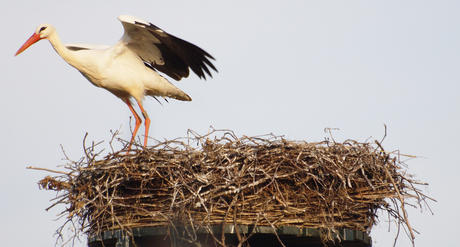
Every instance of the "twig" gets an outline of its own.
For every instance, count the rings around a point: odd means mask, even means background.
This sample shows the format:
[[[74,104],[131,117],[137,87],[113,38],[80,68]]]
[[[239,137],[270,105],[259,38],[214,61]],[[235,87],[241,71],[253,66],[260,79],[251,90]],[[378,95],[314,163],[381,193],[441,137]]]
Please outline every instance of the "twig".
[[[71,176],[76,177],[76,175],[73,175],[73,174],[60,171],[57,171],[45,168],[41,168],[29,166],[30,167],[26,167],[26,169],[41,170],[51,172],[53,173],[64,174],[68,176]]]

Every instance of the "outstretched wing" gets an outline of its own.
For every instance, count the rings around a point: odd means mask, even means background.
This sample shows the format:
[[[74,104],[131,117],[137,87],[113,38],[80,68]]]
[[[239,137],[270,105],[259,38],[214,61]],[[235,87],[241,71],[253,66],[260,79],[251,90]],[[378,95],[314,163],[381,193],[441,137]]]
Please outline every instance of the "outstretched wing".
[[[190,69],[200,78],[206,79],[206,74],[212,77],[210,70],[218,71],[210,61],[213,57],[205,51],[198,47],[186,41],[169,34],[156,26],[150,23],[135,17],[126,15],[118,16],[124,27],[125,32],[121,40],[126,46],[137,54],[145,62],[149,64],[154,68],[162,72],[176,80],[180,80],[189,76]]]

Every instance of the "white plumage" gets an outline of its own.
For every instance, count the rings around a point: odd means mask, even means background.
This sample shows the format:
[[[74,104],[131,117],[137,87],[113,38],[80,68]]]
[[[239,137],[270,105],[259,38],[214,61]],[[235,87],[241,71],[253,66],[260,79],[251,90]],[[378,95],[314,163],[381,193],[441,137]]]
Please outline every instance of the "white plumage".
[[[131,96],[136,100],[145,119],[145,133],[144,148],[147,143],[150,120],[142,105],[144,96],[154,96],[167,97],[190,102],[190,97],[156,72],[157,70],[164,73],[177,81],[189,75],[190,69],[201,78],[206,79],[206,74],[212,76],[209,68],[218,71],[208,59],[215,59],[202,49],[188,42],[169,34],[152,24],[133,16],[123,15],[118,17],[123,25],[125,31],[121,39],[113,46],[85,44],[71,44],[63,45],[54,27],[49,24],[43,24],[37,27],[35,32],[15,54],[18,55],[33,44],[42,39],[47,39],[56,51],[65,61],[78,70],[94,85],[105,89],[121,99],[127,104],[136,119],[136,124],[128,150],[132,144],[142,121],[130,103]]]

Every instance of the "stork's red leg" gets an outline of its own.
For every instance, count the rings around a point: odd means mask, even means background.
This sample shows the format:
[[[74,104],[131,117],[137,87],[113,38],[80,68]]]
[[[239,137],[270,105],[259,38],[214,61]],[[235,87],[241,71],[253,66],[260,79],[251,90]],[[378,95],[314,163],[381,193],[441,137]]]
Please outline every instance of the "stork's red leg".
[[[133,114],[135,118],[136,121],[135,126],[132,137],[130,143],[128,147],[128,151],[129,151],[133,143],[138,130],[142,122],[141,118],[139,116],[133,108],[129,100],[130,99],[124,99],[124,100]]]
[[[151,122],[149,117],[148,117],[147,113],[144,109],[142,105],[138,102],[138,104],[142,112],[142,114],[145,119],[145,134],[144,145],[144,149],[147,145],[148,135],[150,123]]]

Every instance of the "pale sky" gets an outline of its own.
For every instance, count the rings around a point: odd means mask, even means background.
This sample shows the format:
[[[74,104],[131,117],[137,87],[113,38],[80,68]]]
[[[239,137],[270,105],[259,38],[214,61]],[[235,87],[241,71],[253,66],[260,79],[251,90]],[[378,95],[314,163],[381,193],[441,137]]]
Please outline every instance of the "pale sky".
[[[124,32],[117,15],[129,14],[150,22],[174,35],[198,45],[216,58],[215,64],[220,72],[204,82],[195,76],[173,83],[192,97],[192,102],[169,101],[162,106],[153,99],[147,99],[144,105],[152,120],[149,137],[161,140],[187,136],[188,128],[205,135],[210,126],[219,129],[231,129],[239,136],[252,136],[273,133],[291,140],[320,141],[329,136],[323,130],[328,127],[340,129],[333,132],[335,140],[340,142],[350,139],[362,142],[382,139],[385,123],[389,131],[383,145],[387,150],[420,157],[406,160],[407,173],[415,175],[415,179],[430,183],[429,187],[420,187],[424,193],[438,201],[429,203],[434,215],[426,209],[408,209],[411,226],[421,233],[415,239],[417,246],[453,246],[457,239],[460,199],[457,178],[460,174],[458,155],[460,135],[460,1],[258,1],[79,1],[70,3],[63,1],[4,1],[0,9],[0,23],[3,36],[0,51],[0,72],[2,76],[0,95],[1,168],[0,179],[0,237],[3,246],[55,246],[54,232],[64,222],[55,218],[64,208],[54,208],[47,212],[55,193],[38,190],[37,182],[51,173],[25,169],[31,165],[60,171],[65,162],[61,144],[70,158],[77,160],[83,156],[83,137],[88,133],[87,143],[104,141],[99,148],[108,150],[112,130],[121,129],[123,139],[130,139],[129,120],[130,112],[124,103],[106,91],[93,86],[76,70],[64,62],[47,41],[40,41],[15,58],[14,53],[33,33],[39,24],[46,22],[54,25],[64,43],[115,44]],[[381,216],[381,222],[371,232],[374,247],[392,246],[396,231],[394,224],[388,231],[387,216]],[[397,246],[412,246],[407,236],[402,232]]]

